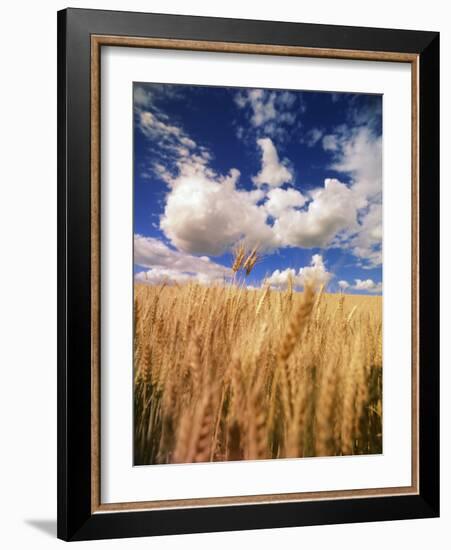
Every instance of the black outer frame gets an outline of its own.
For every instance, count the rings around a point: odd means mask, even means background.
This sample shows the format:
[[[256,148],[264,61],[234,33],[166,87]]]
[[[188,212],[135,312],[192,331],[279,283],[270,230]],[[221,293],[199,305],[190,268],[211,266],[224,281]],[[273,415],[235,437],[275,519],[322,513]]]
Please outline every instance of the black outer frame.
[[[183,16],[76,9],[58,11],[58,537],[64,540],[80,540],[266,528],[434,517],[439,513],[439,33],[429,32]],[[419,399],[419,495],[194,508],[102,513],[91,513],[91,316],[90,137],[90,38],[92,34],[216,41],[419,54],[420,65],[419,104],[420,108],[419,127],[420,170],[419,175],[419,306],[420,376]]]

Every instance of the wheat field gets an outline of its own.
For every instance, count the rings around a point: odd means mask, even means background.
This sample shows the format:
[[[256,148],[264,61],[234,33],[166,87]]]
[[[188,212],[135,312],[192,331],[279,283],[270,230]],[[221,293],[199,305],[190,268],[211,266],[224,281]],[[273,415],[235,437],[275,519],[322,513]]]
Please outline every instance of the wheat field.
[[[265,459],[382,453],[382,297],[323,293],[308,286],[302,293],[289,289],[281,291],[265,287],[259,290],[249,290],[242,284],[227,284],[208,287],[191,282],[182,286],[135,284],[134,325],[134,459],[135,465]]]

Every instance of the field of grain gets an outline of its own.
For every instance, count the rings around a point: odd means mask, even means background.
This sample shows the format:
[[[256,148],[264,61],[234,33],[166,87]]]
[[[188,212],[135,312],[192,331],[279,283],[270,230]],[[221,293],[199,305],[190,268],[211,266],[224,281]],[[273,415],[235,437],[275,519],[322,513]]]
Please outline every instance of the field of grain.
[[[242,284],[227,284],[209,287],[191,283],[183,286],[135,284],[134,428],[134,464],[161,464],[382,453],[382,297],[328,294],[307,287],[302,294],[291,289],[280,291],[265,287],[259,290],[249,290]]]

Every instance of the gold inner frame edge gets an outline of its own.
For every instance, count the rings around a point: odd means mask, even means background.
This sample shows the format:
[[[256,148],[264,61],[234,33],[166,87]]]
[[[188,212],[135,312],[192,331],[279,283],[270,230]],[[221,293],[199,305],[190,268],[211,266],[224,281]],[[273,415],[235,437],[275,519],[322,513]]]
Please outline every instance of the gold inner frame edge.
[[[262,504],[288,502],[304,502],[316,500],[333,500],[347,498],[383,497],[419,494],[419,348],[419,198],[419,55],[410,53],[351,50],[258,44],[134,37],[105,35],[91,35],[91,42],[91,183],[91,512],[95,513],[217,506]],[[100,189],[101,185],[100,164],[100,87],[101,77],[100,56],[101,46],[108,46],[237,53],[340,59],[363,60],[410,63],[412,76],[411,83],[411,128],[411,168],[412,244],[411,257],[412,290],[411,294],[412,314],[412,481],[410,486],[366,489],[217,497],[135,502],[101,503],[100,477]]]

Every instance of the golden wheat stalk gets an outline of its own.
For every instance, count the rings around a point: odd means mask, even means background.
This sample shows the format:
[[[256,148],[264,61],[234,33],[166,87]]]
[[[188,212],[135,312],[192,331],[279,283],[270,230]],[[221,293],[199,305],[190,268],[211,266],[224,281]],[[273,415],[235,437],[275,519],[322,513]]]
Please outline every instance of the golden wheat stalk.
[[[382,315],[380,298],[329,294],[322,290],[315,294],[311,287],[302,292],[273,292],[265,283],[260,291],[250,291],[242,284],[227,284],[208,287],[192,283],[185,285],[152,285],[147,283],[135,286],[134,381],[134,450],[136,464],[196,462],[382,452]]]
[[[259,300],[257,305],[255,315],[256,313],[256,318],[266,302],[269,303],[269,301],[270,285],[265,283],[264,288],[262,294]]]

